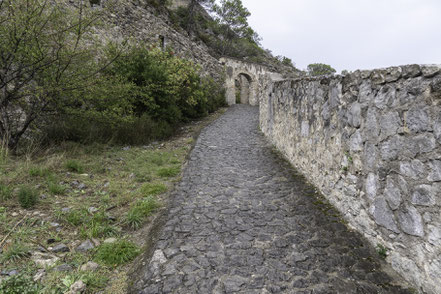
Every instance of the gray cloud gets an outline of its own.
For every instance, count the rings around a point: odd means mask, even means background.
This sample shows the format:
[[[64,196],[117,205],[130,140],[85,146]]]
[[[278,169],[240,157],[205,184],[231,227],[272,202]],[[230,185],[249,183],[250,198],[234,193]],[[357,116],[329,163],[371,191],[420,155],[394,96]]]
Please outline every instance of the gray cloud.
[[[437,0],[273,0],[269,1],[257,0],[242,0],[244,4],[252,14],[249,20],[250,24],[263,38],[263,46],[273,51],[274,55],[284,55],[290,58],[296,63],[298,68],[304,69],[308,64],[318,62],[330,64],[339,71],[344,70],[367,69],[414,63],[441,63],[441,1]]]

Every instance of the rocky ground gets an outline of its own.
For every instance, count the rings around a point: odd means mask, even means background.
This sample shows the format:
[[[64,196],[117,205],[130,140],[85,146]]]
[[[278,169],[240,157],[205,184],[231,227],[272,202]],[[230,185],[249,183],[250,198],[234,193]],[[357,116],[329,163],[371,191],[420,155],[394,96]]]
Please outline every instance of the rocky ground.
[[[182,180],[175,191],[166,222],[150,255],[151,259],[140,266],[131,293],[250,293],[413,293],[412,289],[407,289],[392,271],[385,266],[381,256],[387,254],[384,248],[375,250],[359,234],[348,229],[336,211],[297,173],[270,147],[258,129],[258,109],[243,104],[229,108],[227,113],[203,131],[192,153]]]

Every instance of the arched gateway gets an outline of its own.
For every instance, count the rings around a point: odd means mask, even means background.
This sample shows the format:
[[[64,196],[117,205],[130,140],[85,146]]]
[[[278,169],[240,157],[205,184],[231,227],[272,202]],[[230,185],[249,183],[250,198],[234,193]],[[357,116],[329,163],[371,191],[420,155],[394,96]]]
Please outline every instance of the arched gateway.
[[[225,83],[226,91],[226,100],[228,105],[232,105],[238,103],[254,105],[259,105],[260,98],[264,92],[269,80],[274,78],[275,73],[270,72],[268,68],[262,65],[258,64],[245,62],[228,57],[223,57],[219,60],[226,68],[226,79]]]

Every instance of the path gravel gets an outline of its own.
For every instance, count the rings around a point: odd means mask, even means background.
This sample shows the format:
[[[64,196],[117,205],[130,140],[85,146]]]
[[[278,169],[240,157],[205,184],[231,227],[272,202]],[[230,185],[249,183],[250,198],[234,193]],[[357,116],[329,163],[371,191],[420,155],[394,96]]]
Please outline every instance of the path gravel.
[[[248,293],[305,293],[412,293],[396,285],[396,280],[382,270],[382,262],[374,249],[358,234],[348,229],[340,220],[336,211],[326,204],[307,182],[274,152],[258,129],[258,108],[245,105],[238,105],[231,108],[219,119],[206,128],[201,134],[191,155],[181,183],[177,185],[166,222],[155,245],[154,254],[150,262],[145,267],[140,279],[135,282],[138,293],[154,294],[159,293]]]

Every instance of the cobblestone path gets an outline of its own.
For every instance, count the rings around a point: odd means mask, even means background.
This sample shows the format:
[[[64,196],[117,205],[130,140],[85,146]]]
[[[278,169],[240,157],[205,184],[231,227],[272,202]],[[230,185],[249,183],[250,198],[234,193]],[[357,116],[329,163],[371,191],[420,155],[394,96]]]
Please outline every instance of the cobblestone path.
[[[358,234],[351,231],[339,221],[335,211],[317,197],[312,187],[275,154],[258,129],[258,108],[244,105],[237,105],[229,109],[225,114],[202,132],[192,153],[182,181],[177,187],[166,223],[155,246],[153,258],[146,267],[141,279],[136,282],[138,293],[177,293],[181,294],[192,293],[342,293],[412,293],[395,285],[394,280],[381,269],[379,255]]]

